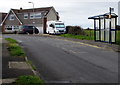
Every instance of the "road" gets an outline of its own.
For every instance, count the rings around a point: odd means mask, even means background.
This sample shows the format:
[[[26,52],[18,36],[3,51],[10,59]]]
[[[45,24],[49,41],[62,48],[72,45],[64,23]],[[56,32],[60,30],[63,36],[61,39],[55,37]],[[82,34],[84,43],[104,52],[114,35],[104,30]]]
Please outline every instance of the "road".
[[[85,44],[82,44],[78,42],[62,39],[57,38],[53,38],[45,36],[41,36],[25,35],[4,35],[3,38],[9,37],[17,40],[26,52],[28,57],[28,59],[30,59],[37,68],[37,70],[46,81],[51,82],[63,82],[82,83],[117,83],[118,81],[118,53],[113,51],[107,50],[100,48],[93,47]]]

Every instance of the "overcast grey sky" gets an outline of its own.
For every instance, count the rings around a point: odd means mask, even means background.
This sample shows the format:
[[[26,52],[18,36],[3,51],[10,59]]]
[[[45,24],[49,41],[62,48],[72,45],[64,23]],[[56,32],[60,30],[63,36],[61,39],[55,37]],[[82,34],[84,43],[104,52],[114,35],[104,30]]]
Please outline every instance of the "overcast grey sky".
[[[34,2],[35,6],[35,8],[44,7],[54,6],[54,9],[55,7],[56,11],[58,11],[60,16],[60,20],[64,21],[66,25],[78,25],[84,27],[82,28],[93,27],[93,20],[88,20],[88,17],[96,15],[103,14],[107,12],[109,12],[109,7],[113,7],[114,9],[114,11],[117,15],[118,13],[118,1],[120,0],[97,0],[97,3],[96,0],[1,0],[0,3],[0,12],[9,12],[9,11],[11,8],[18,9],[21,7],[24,9],[32,8],[32,4],[28,3],[29,1]]]

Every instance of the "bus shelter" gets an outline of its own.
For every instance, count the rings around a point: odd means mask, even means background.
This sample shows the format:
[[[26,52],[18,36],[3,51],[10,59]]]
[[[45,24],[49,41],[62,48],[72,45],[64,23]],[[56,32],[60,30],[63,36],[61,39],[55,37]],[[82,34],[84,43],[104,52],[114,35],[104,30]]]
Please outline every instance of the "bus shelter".
[[[94,40],[97,41],[105,42],[112,43],[116,43],[116,33],[117,19],[118,16],[114,13],[105,13],[105,14],[94,16],[87,18],[90,19],[94,19]]]

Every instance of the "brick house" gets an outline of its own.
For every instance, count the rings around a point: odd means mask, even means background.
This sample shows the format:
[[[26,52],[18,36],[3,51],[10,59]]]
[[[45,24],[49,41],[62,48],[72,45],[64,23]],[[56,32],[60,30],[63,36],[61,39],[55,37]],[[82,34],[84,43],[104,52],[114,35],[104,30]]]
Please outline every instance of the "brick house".
[[[52,20],[59,20],[59,17],[58,12],[55,11],[54,7],[46,7],[42,8],[34,8],[34,12],[33,14],[33,9],[25,9],[19,8],[21,9],[11,9],[4,19],[2,23],[1,22],[2,28],[2,32],[6,32],[4,31],[8,28],[19,28],[20,25],[26,25],[30,26],[28,25],[33,25],[37,27],[39,31],[39,33],[46,33],[46,22]]]
[[[8,13],[0,13],[0,23],[2,23],[2,22],[7,14]],[[1,31],[1,24],[0,26],[0,33]]]

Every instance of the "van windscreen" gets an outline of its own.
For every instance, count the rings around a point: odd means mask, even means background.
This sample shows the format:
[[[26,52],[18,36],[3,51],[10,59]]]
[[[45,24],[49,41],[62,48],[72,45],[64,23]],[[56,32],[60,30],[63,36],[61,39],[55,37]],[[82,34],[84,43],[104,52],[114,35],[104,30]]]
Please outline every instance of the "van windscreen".
[[[65,28],[65,27],[64,23],[55,23],[55,27],[58,28]]]

